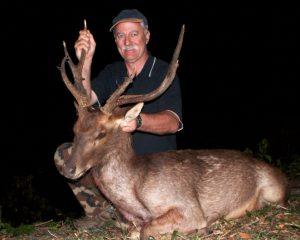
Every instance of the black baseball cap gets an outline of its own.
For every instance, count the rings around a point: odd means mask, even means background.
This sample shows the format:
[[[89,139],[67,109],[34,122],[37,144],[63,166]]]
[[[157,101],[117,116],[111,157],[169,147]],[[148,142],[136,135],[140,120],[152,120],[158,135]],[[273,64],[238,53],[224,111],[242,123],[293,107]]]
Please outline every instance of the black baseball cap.
[[[118,24],[122,22],[143,22],[148,28],[148,23],[147,19],[141,12],[136,9],[124,9],[126,10],[122,10],[112,21],[112,25],[110,29],[110,31]]]

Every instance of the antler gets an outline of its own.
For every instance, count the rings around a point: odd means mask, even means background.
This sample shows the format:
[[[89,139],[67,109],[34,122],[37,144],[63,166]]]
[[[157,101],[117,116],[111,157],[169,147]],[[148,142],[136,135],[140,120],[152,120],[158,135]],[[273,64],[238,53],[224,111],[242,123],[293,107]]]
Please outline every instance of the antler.
[[[69,90],[75,98],[80,108],[83,108],[89,106],[90,101],[90,97],[87,93],[82,83],[84,79],[82,76],[82,71],[83,65],[86,55],[86,54],[85,50],[82,50],[82,52],[81,56],[77,65],[75,65],[69,55],[65,42],[63,42],[65,56],[62,61],[61,63],[60,70],[62,78],[65,84]],[[66,62],[67,62],[71,70],[74,80],[74,85],[71,83],[67,76],[65,66]],[[86,20],[84,20],[84,28],[87,29]]]
[[[178,59],[181,49],[183,41],[184,33],[185,29],[185,25],[183,25],[179,36],[177,45],[170,63],[165,77],[161,84],[158,88],[147,94],[141,95],[126,95],[120,96],[125,91],[127,86],[131,83],[134,76],[131,76],[125,79],[124,81],[108,100],[103,108],[101,108],[104,112],[109,113],[116,107],[119,106],[131,103],[144,102],[150,101],[156,98],[162,94],[171,84],[175,76],[178,65]]]
[[[116,106],[117,106],[116,104],[118,100],[118,99],[124,92],[128,86],[129,84],[133,82],[133,78],[135,77],[135,74],[133,74],[130,76],[125,78],[125,79],[121,85],[115,91],[109,98],[106,102],[105,106],[101,107],[100,109],[107,114],[111,114],[111,113]]]

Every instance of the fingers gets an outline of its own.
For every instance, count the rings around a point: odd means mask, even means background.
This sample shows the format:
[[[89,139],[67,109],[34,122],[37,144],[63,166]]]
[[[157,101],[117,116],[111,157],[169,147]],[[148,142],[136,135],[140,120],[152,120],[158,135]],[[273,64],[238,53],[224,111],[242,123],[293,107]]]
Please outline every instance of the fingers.
[[[89,30],[82,30],[79,33],[79,37],[78,39],[75,43],[75,47],[76,51],[82,52],[80,51],[85,50],[87,53],[90,47],[90,40],[89,35],[90,35],[88,31]]]
[[[92,34],[91,34],[89,30],[82,30],[79,32],[79,36],[74,46],[75,48],[77,57],[80,58],[82,50],[85,50],[87,54],[93,55],[93,54],[95,47],[95,41]]]
[[[137,127],[136,120],[132,120],[134,121],[126,122],[121,123],[121,125],[122,131],[127,132],[131,132],[135,131]]]
[[[95,45],[96,44],[94,39],[93,34],[90,33],[88,29],[87,32],[88,30],[88,35],[91,45]]]
[[[79,33],[79,39],[85,39],[86,41],[90,41],[89,40],[92,35],[89,30],[81,30]]]

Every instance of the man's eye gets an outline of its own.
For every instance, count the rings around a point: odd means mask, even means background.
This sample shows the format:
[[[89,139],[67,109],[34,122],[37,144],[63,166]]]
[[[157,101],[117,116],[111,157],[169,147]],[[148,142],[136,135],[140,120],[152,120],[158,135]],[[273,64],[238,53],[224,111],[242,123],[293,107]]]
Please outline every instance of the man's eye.
[[[131,32],[131,37],[135,37],[139,35],[138,34],[137,32],[133,32],[132,34]]]
[[[117,39],[120,39],[124,38],[124,34],[117,34]]]

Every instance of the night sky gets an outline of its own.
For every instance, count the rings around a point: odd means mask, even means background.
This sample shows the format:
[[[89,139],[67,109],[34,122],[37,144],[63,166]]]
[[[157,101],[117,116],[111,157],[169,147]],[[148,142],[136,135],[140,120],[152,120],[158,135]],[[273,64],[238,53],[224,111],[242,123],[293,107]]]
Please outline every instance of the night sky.
[[[4,190],[4,196],[16,190],[12,188],[8,190],[7,186],[15,176],[33,175],[39,192],[46,199],[59,209],[77,205],[63,178],[57,173],[52,159],[57,146],[64,142],[73,140],[72,128],[76,118],[73,98],[62,81],[58,68],[63,55],[62,40],[67,43],[71,56],[75,57],[73,45],[78,36],[78,32],[83,26],[83,19],[87,20],[88,27],[95,37],[97,44],[93,65],[93,76],[107,64],[120,59],[109,30],[112,18],[123,8],[138,8],[148,19],[151,36],[149,49],[153,55],[170,62],[182,24],[187,26],[178,71],[182,92],[184,130],[178,134],[178,144],[180,148],[231,148],[243,150],[247,148],[255,149],[259,141],[266,137],[270,144],[270,155],[277,157],[300,153],[299,100],[299,22],[300,10],[296,8],[215,8],[197,7],[190,4],[159,8],[151,2],[143,3],[134,4],[115,3],[87,8],[56,7],[47,13],[46,8],[31,8],[21,5],[8,10],[12,12],[2,25],[2,32],[5,43],[2,47],[5,63],[2,67],[2,105],[5,109],[2,118],[3,139],[2,148],[5,154],[1,162],[1,184]]]

